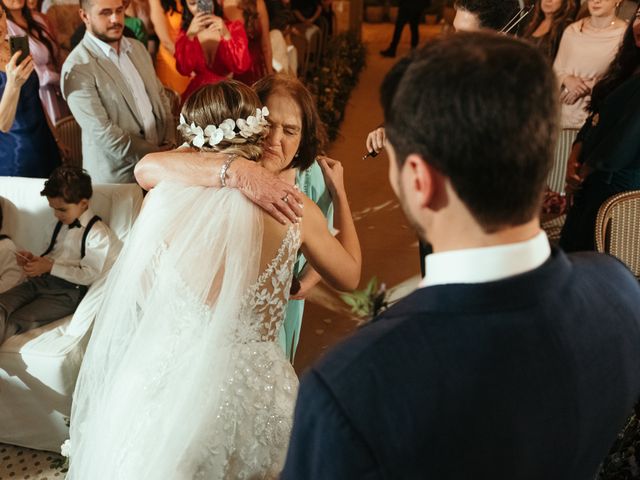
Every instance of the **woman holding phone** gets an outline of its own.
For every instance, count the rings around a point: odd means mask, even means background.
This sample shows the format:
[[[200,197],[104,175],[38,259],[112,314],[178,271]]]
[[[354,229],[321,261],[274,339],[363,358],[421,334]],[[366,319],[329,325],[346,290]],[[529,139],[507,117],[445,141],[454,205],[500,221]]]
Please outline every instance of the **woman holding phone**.
[[[7,16],[8,32],[10,36],[22,36],[27,38],[29,51],[33,59],[34,67],[39,80],[40,88],[39,95],[49,119],[54,123],[71,114],[60,90],[60,69],[61,65],[59,51],[53,32],[44,15],[38,12],[31,12],[25,0],[0,0]]]
[[[0,7],[0,71],[0,176],[16,176],[45,178],[49,176],[52,170],[60,164],[59,152],[40,100],[38,78],[34,71],[34,61],[29,55],[18,65],[18,60],[22,52],[11,52],[8,41],[4,40],[8,34],[7,17],[4,9]]]
[[[184,102],[196,89],[207,84],[216,83],[226,78],[231,74],[238,75],[248,70],[251,65],[251,59],[249,55],[248,42],[243,23],[239,21],[223,21],[222,16],[222,7],[214,0],[182,0],[182,7],[183,13],[181,30],[176,41],[175,50],[176,67],[181,74],[188,76],[194,74],[182,97]]]

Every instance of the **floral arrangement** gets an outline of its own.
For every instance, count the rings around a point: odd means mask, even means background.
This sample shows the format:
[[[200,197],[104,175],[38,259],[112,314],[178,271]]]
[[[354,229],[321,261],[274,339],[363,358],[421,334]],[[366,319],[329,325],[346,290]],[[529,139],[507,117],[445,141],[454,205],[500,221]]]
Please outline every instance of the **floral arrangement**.
[[[339,296],[351,309],[351,313],[360,318],[360,324],[365,323],[381,313],[389,307],[387,298],[388,292],[384,283],[378,285],[378,281],[376,277],[372,277],[368,283],[366,288],[362,290],[356,290],[350,293],[344,293]]]
[[[212,147],[219,144],[222,140],[232,140],[238,136],[246,139],[256,134],[260,134],[268,124],[266,118],[269,114],[267,107],[256,108],[256,115],[251,115],[244,119],[240,119],[234,120],[229,118],[224,120],[219,126],[213,125],[207,125],[204,129],[200,126],[195,125],[192,121],[189,125],[185,118],[181,113],[178,129],[182,134],[184,138],[189,140],[182,146],[189,146],[189,143],[198,148],[202,148],[206,144]]]
[[[327,128],[327,133],[330,141],[334,141],[337,137],[347,103],[353,89],[357,84],[360,73],[365,66],[366,48],[356,34],[352,32],[345,32],[330,38],[318,69],[312,72],[308,84],[309,89],[316,97],[320,116]]]
[[[71,443],[70,439],[66,439],[60,448],[61,457],[54,457],[50,464],[50,468],[59,470],[62,474],[68,472],[69,464],[69,457],[71,449]],[[70,418],[66,416],[64,420],[67,427],[71,426],[70,425]]]

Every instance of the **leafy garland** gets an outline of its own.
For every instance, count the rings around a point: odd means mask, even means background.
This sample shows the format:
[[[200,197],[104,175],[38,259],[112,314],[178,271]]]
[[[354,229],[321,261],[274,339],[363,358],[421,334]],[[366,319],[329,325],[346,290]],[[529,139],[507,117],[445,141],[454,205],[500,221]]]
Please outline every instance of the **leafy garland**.
[[[309,89],[317,99],[318,108],[321,119],[326,125],[328,138],[330,142],[334,141],[338,135],[340,125],[343,119],[345,109],[351,93],[358,81],[359,75],[365,66],[366,48],[356,34],[352,32],[346,32],[331,37],[329,41],[318,68],[312,72],[308,84]]]

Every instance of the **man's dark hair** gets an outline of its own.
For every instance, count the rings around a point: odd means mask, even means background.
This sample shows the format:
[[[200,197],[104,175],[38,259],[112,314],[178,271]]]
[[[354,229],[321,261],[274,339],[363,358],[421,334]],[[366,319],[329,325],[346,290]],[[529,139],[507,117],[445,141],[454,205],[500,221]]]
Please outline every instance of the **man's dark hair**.
[[[412,53],[402,58],[394,64],[392,68],[386,75],[380,88],[380,102],[384,112],[390,109],[393,98],[404,75],[415,58],[415,52]]]
[[[455,8],[465,10],[476,15],[478,17],[481,27],[499,31],[504,28],[520,9],[518,0],[457,0],[455,3]]]
[[[533,47],[517,39],[485,32],[463,33],[432,42],[418,52],[402,76],[391,101],[386,102],[384,115],[386,131],[401,169],[408,155],[417,154],[448,178],[456,192],[482,227],[488,232],[529,221],[539,208],[546,178],[552,162],[558,119],[555,77],[545,58]]]
[[[50,198],[62,198],[67,203],[78,203],[84,199],[90,199],[93,192],[91,178],[85,170],[79,167],[69,166],[60,166],[54,170],[49,178],[45,183],[41,195]]]

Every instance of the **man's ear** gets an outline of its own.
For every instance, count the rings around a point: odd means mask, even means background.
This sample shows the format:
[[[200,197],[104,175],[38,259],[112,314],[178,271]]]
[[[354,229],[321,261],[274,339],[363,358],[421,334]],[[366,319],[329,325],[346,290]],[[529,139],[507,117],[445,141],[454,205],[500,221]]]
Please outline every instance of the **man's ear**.
[[[403,170],[404,191],[406,197],[412,195],[418,206],[422,208],[430,205],[434,197],[438,176],[437,171],[431,166],[420,156],[416,154],[410,154],[406,159]]]
[[[81,19],[85,25],[87,25],[89,21],[88,18],[88,16],[84,9],[80,8],[78,12]]]

